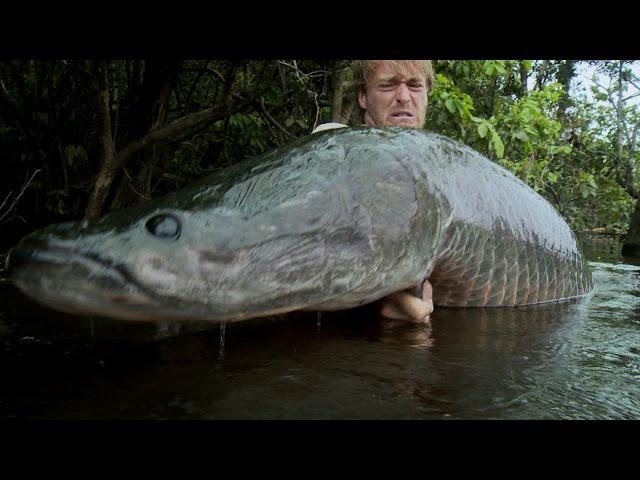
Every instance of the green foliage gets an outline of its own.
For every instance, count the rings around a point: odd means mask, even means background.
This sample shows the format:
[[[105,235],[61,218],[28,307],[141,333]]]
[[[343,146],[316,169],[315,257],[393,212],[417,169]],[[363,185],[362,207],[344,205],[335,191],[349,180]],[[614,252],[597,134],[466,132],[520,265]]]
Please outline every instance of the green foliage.
[[[588,102],[574,101],[576,108],[560,115],[559,106],[565,94],[565,86],[553,81],[551,73],[558,71],[558,64],[527,61],[438,61],[437,66],[437,85],[430,94],[431,108],[427,127],[462,141],[482,152],[508,169],[534,189],[549,199],[576,230],[604,226],[626,229],[634,201],[616,178],[622,165],[611,165],[616,141],[615,112],[608,106]],[[522,82],[522,74],[536,76],[542,82],[537,89],[526,90]],[[631,125],[640,122],[640,114],[632,107],[622,110]],[[600,93],[594,98],[606,100],[608,95]],[[614,66],[608,65],[609,72],[615,71]]]
[[[558,144],[562,126],[560,122],[555,118],[553,109],[561,97],[562,87],[556,83],[552,83],[537,91],[532,91],[522,98],[516,101],[504,112],[497,115],[495,120],[499,134],[507,142],[506,157],[499,162],[509,168],[524,181],[537,191],[542,192],[552,184],[557,183],[558,179],[563,177],[564,173],[558,161],[558,156],[571,152],[571,146]]]
[[[349,61],[215,61],[211,60],[159,61],[126,60],[107,62],[111,124],[116,154],[151,131],[221,103],[228,97],[227,113],[217,120],[165,140],[131,158],[126,165],[127,174],[118,176],[107,203],[121,207],[140,201],[139,194],[154,197],[180,187],[199,176],[269,150],[309,133],[317,124],[331,121],[335,77],[348,66]],[[510,170],[534,189],[548,198],[576,229],[604,226],[627,227],[634,200],[621,184],[626,166],[616,161],[616,145],[619,133],[617,113],[610,104],[616,83],[607,92],[597,88],[591,101],[572,96],[572,109],[562,107],[572,71],[561,61],[503,60],[439,61],[434,62],[437,78],[430,95],[426,128],[462,141]],[[0,100],[0,153],[4,167],[0,182],[0,195],[16,189],[37,169],[41,170],[26,192],[16,213],[30,223],[47,223],[81,217],[102,162],[101,120],[97,92],[96,61],[0,61],[0,79],[17,108]],[[625,104],[621,110],[629,130],[640,121],[638,108]],[[613,79],[621,64],[601,61],[599,70]],[[624,137],[623,154],[631,153],[631,139]],[[353,91],[345,91],[343,102],[354,101]],[[633,79],[628,63],[624,64],[626,79]],[[169,95],[162,98],[165,86]]]
[[[449,78],[442,74],[438,74],[435,87],[431,93],[432,112],[429,116],[431,128],[445,134],[471,144],[483,139],[486,147],[495,151],[500,158],[503,153],[504,145],[491,121],[474,116],[475,107],[471,96],[464,92]],[[470,70],[470,66],[468,68],[459,70],[463,72]]]

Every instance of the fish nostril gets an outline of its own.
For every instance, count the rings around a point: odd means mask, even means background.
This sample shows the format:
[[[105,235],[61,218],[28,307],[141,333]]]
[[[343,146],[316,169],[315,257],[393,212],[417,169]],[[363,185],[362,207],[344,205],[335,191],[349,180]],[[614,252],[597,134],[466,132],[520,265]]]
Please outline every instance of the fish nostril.
[[[145,226],[150,233],[159,238],[171,240],[175,240],[179,238],[181,231],[181,226],[179,221],[175,216],[168,214],[157,214],[146,221]]]
[[[149,262],[149,264],[153,269],[158,270],[162,269],[163,267],[163,261],[158,258],[152,258]]]
[[[14,272],[22,267],[22,266],[27,265],[32,261],[33,257],[33,251],[19,247],[15,247],[10,251],[5,259],[5,271],[8,276],[13,276]]]

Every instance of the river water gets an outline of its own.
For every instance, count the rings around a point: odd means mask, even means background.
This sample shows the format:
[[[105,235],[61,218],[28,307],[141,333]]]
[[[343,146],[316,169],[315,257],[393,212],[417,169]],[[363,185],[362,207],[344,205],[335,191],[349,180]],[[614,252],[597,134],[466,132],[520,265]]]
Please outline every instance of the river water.
[[[428,326],[388,321],[359,311],[330,314],[300,313],[218,327],[200,323],[160,324],[115,321],[96,317],[80,317],[53,312],[28,300],[5,280],[0,282],[0,418],[43,419],[640,419],[640,267],[621,257],[619,240],[596,236],[583,241],[598,286],[590,297],[581,301],[522,308],[466,309],[436,309]]]

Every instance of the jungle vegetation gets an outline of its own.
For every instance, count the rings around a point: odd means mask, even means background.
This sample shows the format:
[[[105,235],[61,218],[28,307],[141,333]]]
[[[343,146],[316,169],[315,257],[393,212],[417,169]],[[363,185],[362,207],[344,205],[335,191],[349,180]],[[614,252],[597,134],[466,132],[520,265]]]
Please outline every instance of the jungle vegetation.
[[[11,247],[20,237],[48,223],[94,217],[162,195],[198,178],[251,156],[258,155],[311,132],[316,125],[330,121],[359,124],[348,61],[281,60],[249,61],[227,60],[36,60],[0,61],[0,227],[3,231],[1,250]],[[640,188],[636,171],[640,110],[636,101],[640,93],[640,83],[632,61],[516,60],[488,60],[458,61],[436,60],[434,64],[438,80],[430,95],[426,128],[464,142],[504,166],[548,199],[577,231],[596,228],[622,233],[640,222],[640,211],[633,215]]]

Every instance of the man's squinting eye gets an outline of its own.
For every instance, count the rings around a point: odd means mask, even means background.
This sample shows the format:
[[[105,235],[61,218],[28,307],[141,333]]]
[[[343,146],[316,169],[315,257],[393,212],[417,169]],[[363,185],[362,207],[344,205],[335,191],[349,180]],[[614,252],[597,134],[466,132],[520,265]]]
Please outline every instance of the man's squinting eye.
[[[378,85],[379,90],[388,91],[392,90],[396,88],[398,84],[393,82],[385,82]],[[407,87],[414,91],[420,91],[424,89],[424,84],[417,82],[408,82]]]

